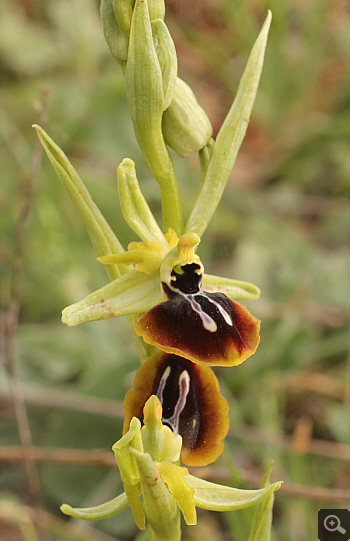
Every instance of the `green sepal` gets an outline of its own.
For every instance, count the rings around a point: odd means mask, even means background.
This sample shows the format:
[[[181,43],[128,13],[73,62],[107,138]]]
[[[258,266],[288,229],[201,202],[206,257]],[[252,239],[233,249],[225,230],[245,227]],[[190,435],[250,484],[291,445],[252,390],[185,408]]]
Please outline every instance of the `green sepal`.
[[[116,21],[120,28],[126,36],[129,36],[131,26],[132,14],[132,0],[112,0],[113,9]]]
[[[176,434],[167,426],[162,423],[162,409],[158,396],[152,395],[147,401],[144,407],[144,425],[141,430],[143,446],[145,453],[149,453],[155,462],[169,461],[172,462],[179,460],[182,444],[182,439],[180,435]]]
[[[135,165],[131,159],[125,158],[119,166],[117,171],[119,198],[124,219],[137,235],[146,243],[153,242],[159,243],[165,250],[169,249],[168,244],[151,211],[140,189],[138,181],[136,176]]]
[[[200,107],[194,94],[190,87],[178,77],[170,106],[164,112],[162,122],[162,129],[165,142],[178,153],[181,157],[185,157],[199,150],[206,145],[212,135],[212,125],[204,110]]]
[[[103,504],[94,507],[86,508],[73,508],[67,504],[63,504],[60,508],[63,513],[72,517],[84,520],[89,521],[99,520],[115,516],[122,512],[130,506],[130,504],[126,495],[125,492],[117,497]]]
[[[140,482],[143,499],[143,506],[146,517],[152,529],[156,535],[156,538],[163,541],[173,541],[181,538],[180,527],[180,511],[177,502],[170,493],[159,473],[150,454],[146,453],[141,453],[135,450],[132,450],[138,465],[140,476]]]
[[[98,255],[103,256],[110,253],[117,253],[123,251],[123,247],[113,232],[98,208],[92,199],[86,187],[64,153],[40,126],[34,125],[38,136],[43,147],[57,174],[64,185],[84,224],[93,245]],[[121,273],[127,271],[126,267],[119,268],[115,267],[105,266],[108,277],[112,280],[120,276]]]
[[[272,524],[274,499],[274,493],[272,492],[269,496],[258,505],[255,511],[250,533],[248,541],[271,541],[271,528]],[[265,473],[261,484],[261,488],[267,487],[270,482],[270,475],[274,462],[273,460],[269,465]]]
[[[151,22],[153,40],[162,74],[163,96],[163,110],[168,108],[172,100],[176,83],[177,75],[177,57],[174,43],[168,30],[166,25],[160,18]]]
[[[259,298],[260,294],[260,289],[256,286],[247,282],[220,277],[204,273],[202,281],[202,287],[205,291],[220,292],[225,294],[232,300],[251,300]]]
[[[143,447],[141,435],[141,424],[140,420],[133,416],[128,432],[114,444],[112,448],[124,483],[131,485],[135,485],[139,482],[140,478],[137,465],[134,456],[131,451],[132,449],[136,449],[140,452],[143,452]]]
[[[261,31],[254,45],[244,73],[240,82],[237,93],[232,106],[218,134],[211,159],[204,178],[184,231],[194,231],[201,237],[219,203],[236,159],[237,154],[242,142],[248,126],[250,115],[255,99],[262,69],[268,33],[271,21],[271,12],[269,11]]]
[[[164,302],[166,298],[161,288],[159,271],[153,274],[148,275],[137,270],[133,270],[92,293],[80,301],[65,308],[62,312],[62,322],[69,326],[73,326],[87,322],[107,319],[113,317],[138,313],[144,313],[160,302]]]
[[[242,509],[253,506],[263,501],[271,495],[272,493],[280,488],[282,482],[276,482],[264,488],[256,490],[242,490],[213,483],[200,479],[191,475],[185,477],[187,484],[195,490],[194,499],[196,506],[204,509],[216,511],[230,511]]]
[[[114,0],[102,0],[100,9],[103,31],[105,39],[112,55],[119,64],[122,64],[126,62],[128,54],[128,36],[119,25],[117,21],[114,9]]]
[[[170,492],[177,502],[184,517],[186,524],[191,525],[197,524],[197,516],[194,498],[194,489],[190,488],[184,479],[184,475],[188,475],[188,469],[169,462],[162,462],[155,465],[167,487],[168,486]]]
[[[183,228],[182,210],[178,185],[172,161],[162,135],[161,123],[163,111],[163,91],[162,74],[153,40],[151,25],[147,4],[147,0],[141,2],[137,0],[134,8],[130,36],[128,58],[125,73],[127,97],[130,113],[133,123],[136,137],[145,159],[152,173],[160,185],[163,216],[163,231],[167,232],[171,226],[179,236],[182,232]]]

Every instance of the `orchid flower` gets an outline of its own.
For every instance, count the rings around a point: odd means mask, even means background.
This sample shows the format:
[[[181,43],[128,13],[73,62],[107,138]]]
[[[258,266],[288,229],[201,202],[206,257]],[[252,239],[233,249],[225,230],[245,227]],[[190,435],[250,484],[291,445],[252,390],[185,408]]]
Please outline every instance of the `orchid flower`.
[[[196,507],[211,510],[222,511],[237,510],[268,502],[275,491],[279,489],[281,481],[269,485],[265,475],[264,486],[257,490],[241,490],[205,481],[189,474],[187,468],[178,465],[182,441],[181,435],[173,432],[170,427],[162,423],[163,409],[157,396],[153,395],[147,401],[143,410],[143,427],[137,417],[132,418],[129,429],[119,441],[114,444],[113,448],[123,482],[125,492],[108,502],[92,508],[73,508],[65,503],[61,507],[62,512],[73,517],[85,520],[99,520],[117,515],[130,506],[136,523],[141,530],[145,528],[148,521],[150,538],[155,541],[174,541],[180,538],[180,510],[187,525],[195,525],[197,521]],[[269,523],[270,508],[259,515],[260,523]]]
[[[129,244],[126,251],[103,217],[78,174],[64,153],[41,127],[35,126],[39,138],[56,172],[66,188],[82,219],[110,282],[80,301],[62,310],[62,321],[69,326],[127,315],[141,364],[132,387],[125,396],[124,436],[113,446],[125,492],[108,503],[89,509],[73,509],[67,505],[61,506],[64,513],[87,520],[96,520],[115,515],[130,506],[138,528],[144,529],[148,521],[151,541],[174,541],[180,539],[180,509],[187,524],[196,524],[196,506],[217,511],[232,510],[269,502],[258,515],[255,522],[267,528],[271,521],[273,493],[281,483],[268,484],[268,473],[261,489],[254,491],[239,490],[207,482],[190,475],[187,469],[179,465],[180,460],[188,466],[203,466],[215,461],[222,452],[229,425],[227,402],[220,392],[218,381],[209,365],[236,366],[246,360],[258,348],[260,323],[239,301],[258,299],[259,289],[250,283],[206,274],[196,250],[221,198],[246,131],[259,83],[271,16],[270,11],[252,51],[232,105],[214,142],[211,123],[189,86],[178,77],[175,46],[164,22],[164,0],[102,0],[101,11],[104,34],[111,53],[124,72],[127,98],[136,137],[144,157],[161,191],[163,227],[159,226],[142,193],[133,161],[126,157],[117,169],[119,199],[124,219],[140,240]],[[200,166],[200,187],[187,220],[184,225],[180,194],[174,167],[168,147],[183,157],[198,151]]]

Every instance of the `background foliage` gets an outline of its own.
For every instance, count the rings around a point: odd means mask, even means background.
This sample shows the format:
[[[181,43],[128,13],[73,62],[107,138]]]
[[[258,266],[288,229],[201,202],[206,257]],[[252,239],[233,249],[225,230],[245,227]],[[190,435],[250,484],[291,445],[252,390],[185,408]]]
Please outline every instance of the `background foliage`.
[[[346,507],[346,489],[349,485],[349,439],[350,363],[346,360],[349,287],[349,106],[348,78],[350,21],[344,0],[245,0],[207,0],[200,2],[167,0],[167,22],[177,47],[181,77],[191,84],[217,132],[231,103],[248,56],[269,7],[274,13],[262,79],[248,132],[222,202],[199,248],[207,272],[254,282],[262,289],[262,299],[249,303],[249,309],[263,321],[261,344],[256,354],[240,367],[217,370],[223,392],[231,407],[231,431],[224,456],[202,474],[238,486],[256,488],[267,463],[275,457],[273,480],[284,479],[285,484],[276,496],[273,539],[304,541],[315,539],[318,507]],[[20,381],[29,420],[31,439],[35,447],[67,450],[84,449],[108,451],[121,434],[120,403],[130,387],[138,362],[126,322],[120,318],[69,329],[60,323],[60,310],[107,282],[103,267],[98,262],[79,218],[46,158],[38,171],[35,134],[31,126],[44,106],[45,128],[68,155],[91,191],[94,199],[125,246],[134,239],[123,222],[117,198],[116,167],[125,156],[134,159],[143,191],[153,210],[159,211],[159,193],[137,147],[127,108],[123,76],[104,43],[97,0],[3,0],[0,9],[0,54],[2,62],[2,235],[1,248],[4,364],[0,387],[3,418],[1,433],[3,467],[0,479],[3,502],[2,518],[8,539],[81,539],[93,539],[87,524],[65,523],[57,507],[64,501],[80,506],[98,504],[120,491],[118,470],[103,465],[55,463],[53,456],[34,464],[30,486],[22,462],[13,460],[25,435],[18,428],[22,400],[17,388]],[[251,512],[245,511],[222,514],[201,512],[197,528],[184,528],[184,540],[205,539],[247,541]],[[198,164],[196,156],[183,160],[174,158],[186,214],[198,188]],[[130,512],[95,525],[94,539],[134,539],[138,536]],[[37,470],[40,484],[34,485]]]

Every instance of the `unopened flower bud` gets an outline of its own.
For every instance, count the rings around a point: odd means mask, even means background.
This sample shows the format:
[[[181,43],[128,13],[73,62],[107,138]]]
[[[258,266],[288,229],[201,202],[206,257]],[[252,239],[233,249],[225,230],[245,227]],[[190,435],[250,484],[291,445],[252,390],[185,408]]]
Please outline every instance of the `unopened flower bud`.
[[[177,77],[177,57],[174,43],[166,26],[162,20],[158,19],[151,22],[153,41],[158,60],[162,74],[163,94],[163,110],[167,109],[171,103],[176,85]]]
[[[107,43],[112,55],[119,63],[127,61],[128,51],[128,36],[122,29],[118,23],[115,14],[113,4],[114,4],[113,0],[102,0],[101,5],[101,16],[104,35]]]
[[[189,86],[178,77],[177,82],[175,87],[172,101],[170,105],[164,112],[162,122],[162,129],[165,142],[178,153],[181,157],[185,157],[192,153],[197,151],[204,147],[212,135],[212,127],[210,121],[203,109],[199,105],[193,92]]]
[[[148,8],[151,22],[152,21],[158,19],[162,19],[163,21],[165,14],[165,4],[164,0],[148,0]]]
[[[132,0],[112,0],[114,14],[116,19],[119,26],[126,36],[129,36],[130,32],[132,16]]]

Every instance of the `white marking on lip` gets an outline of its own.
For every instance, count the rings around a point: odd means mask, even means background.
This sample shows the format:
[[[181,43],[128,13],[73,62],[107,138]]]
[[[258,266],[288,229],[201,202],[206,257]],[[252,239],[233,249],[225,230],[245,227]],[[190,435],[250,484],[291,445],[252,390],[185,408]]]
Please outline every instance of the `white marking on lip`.
[[[162,421],[168,424],[171,428],[174,434],[178,434],[179,426],[179,419],[180,415],[184,408],[186,404],[187,396],[189,392],[190,388],[190,377],[187,370],[183,370],[180,375],[178,380],[179,390],[179,396],[174,408],[174,412],[170,418],[162,417]],[[171,368],[169,365],[164,372],[161,378],[159,386],[157,390],[156,394],[160,401],[163,407],[164,400],[163,395],[164,389],[171,372]]]
[[[233,322],[231,317],[225,309],[216,301],[207,296],[206,297],[211,303],[215,305],[224,319],[226,323],[230,326],[233,326]]]
[[[179,417],[185,406],[190,387],[190,377],[186,369],[179,375],[179,397],[174,409],[174,413],[170,418],[166,419],[166,422],[169,423],[172,428],[174,433],[178,435],[179,423]]]
[[[199,316],[202,322],[204,329],[210,332],[216,332],[217,330],[217,325],[213,318],[203,310],[203,309],[200,305],[194,298],[192,295],[187,295],[189,296],[185,296],[190,303],[192,308]]]

